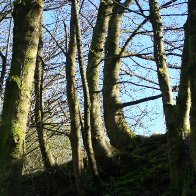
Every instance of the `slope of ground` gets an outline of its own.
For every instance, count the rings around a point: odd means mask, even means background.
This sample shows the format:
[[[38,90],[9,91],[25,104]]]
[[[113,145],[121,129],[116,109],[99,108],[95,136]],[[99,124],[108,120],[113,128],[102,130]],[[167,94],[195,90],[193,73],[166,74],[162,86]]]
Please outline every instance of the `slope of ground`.
[[[167,142],[166,135],[154,135],[150,137],[146,137],[138,136],[137,140],[136,145],[133,149],[130,149],[128,153],[119,160],[119,166],[118,170],[117,175],[113,176],[108,175],[105,171],[100,170],[100,174],[103,180],[104,186],[104,195],[107,196],[111,195],[114,196],[156,196],[160,195],[164,196],[169,195],[169,177],[168,154]],[[60,177],[53,177],[52,183],[52,187],[53,195],[57,196],[70,195],[77,195],[76,188],[74,183],[72,163],[70,162],[65,165],[58,167],[55,170]],[[33,174],[23,175],[23,196],[42,196],[47,195],[47,178],[45,174],[41,171]],[[95,190],[92,185],[91,180],[87,172],[84,182],[88,195],[96,195]]]

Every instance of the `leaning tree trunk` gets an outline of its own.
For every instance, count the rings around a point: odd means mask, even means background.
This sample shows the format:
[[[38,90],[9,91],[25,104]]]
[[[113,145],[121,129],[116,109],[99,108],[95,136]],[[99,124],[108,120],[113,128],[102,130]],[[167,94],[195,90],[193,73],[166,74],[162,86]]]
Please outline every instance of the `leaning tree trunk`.
[[[120,37],[120,30],[122,17],[125,10],[125,7],[115,4],[112,15],[109,22],[108,35],[106,41],[106,45],[105,54],[106,58],[104,66],[103,94],[104,116],[105,125],[107,130],[108,135],[110,139],[111,144],[117,148],[123,150],[130,147],[134,134],[130,129],[124,117],[123,109],[118,107],[120,103],[119,96],[119,78],[120,66],[121,62],[119,57],[120,53],[119,41]],[[132,2],[130,0],[127,6]]]
[[[172,89],[167,68],[164,46],[162,28],[162,24],[161,17],[157,0],[149,0],[150,10],[150,20],[152,24],[154,36],[154,55],[157,67],[158,78],[161,92],[162,92],[162,96],[163,106],[168,134],[169,159],[170,167],[171,191],[172,195],[176,195],[187,194],[189,190],[187,189],[190,184],[190,172],[187,171],[191,169],[189,154],[188,140],[187,136],[189,131],[189,122],[190,100],[189,84],[188,67],[188,62],[187,57],[188,53],[187,36],[186,34],[184,49],[183,53],[181,74],[179,90],[177,102],[175,107],[172,93]]]
[[[55,165],[54,159],[51,153],[49,148],[49,144],[47,142],[47,136],[45,132],[44,133],[43,120],[43,103],[42,99],[43,87],[43,63],[41,59],[42,55],[43,43],[42,38],[43,40],[42,31],[42,26],[40,26],[40,35],[38,49],[36,64],[35,73],[35,77],[34,75],[35,81],[35,107],[35,119],[36,129],[38,137],[39,144],[43,162],[44,164],[45,171],[48,179],[48,189],[49,195],[52,195],[52,178],[51,174],[53,169],[54,163]]]
[[[76,41],[77,45],[78,57],[80,72],[82,83],[84,99],[84,134],[83,134],[85,138],[83,138],[88,159],[89,165],[90,168],[92,173],[94,186],[95,186],[97,190],[96,190],[99,195],[102,195],[102,184],[98,171],[94,153],[92,145],[91,132],[90,117],[90,113],[91,105],[89,92],[87,80],[84,63],[84,59],[82,49],[82,44],[81,33],[79,17],[78,13],[78,2],[77,0],[73,0],[72,3],[73,9],[75,13],[76,23]]]
[[[93,35],[90,48],[88,57],[87,76],[90,96],[91,102],[91,121],[92,137],[92,141],[93,147],[97,161],[104,167],[104,163],[110,167],[107,163],[110,163],[110,159],[115,153],[114,147],[112,147],[106,136],[103,125],[100,108],[99,87],[99,71],[100,65],[102,61],[103,55],[103,51],[108,24],[109,18],[111,16],[112,10],[113,5],[111,0],[101,0],[96,23],[93,31]]]
[[[194,0],[189,0],[188,3],[188,14],[189,34],[190,32],[189,37],[189,51],[190,69],[190,79],[191,97],[191,118],[190,116],[191,122],[191,141],[192,151],[192,155],[195,171],[196,173],[196,1]]]
[[[67,91],[67,96],[69,108],[71,123],[71,129],[70,136],[69,136],[71,144],[72,150],[72,156],[74,172],[75,180],[78,193],[79,194],[83,194],[84,190],[82,179],[84,168],[82,151],[81,142],[81,132],[80,117],[80,113],[79,104],[76,91],[75,82],[75,69],[76,51],[77,47],[76,42],[76,28],[75,13],[73,7],[72,8],[71,14],[70,29],[70,33],[69,48],[67,52],[66,59],[66,69]]]
[[[39,37],[40,24],[43,8],[43,1],[41,0],[36,1],[22,0],[14,2],[14,8],[13,12],[14,22],[13,47],[13,53],[10,74],[7,80],[2,115],[2,124],[0,128],[0,195],[7,196],[21,196],[21,186],[20,188],[23,162],[23,157],[25,134],[27,126],[27,118],[29,110],[31,95],[35,66]]]

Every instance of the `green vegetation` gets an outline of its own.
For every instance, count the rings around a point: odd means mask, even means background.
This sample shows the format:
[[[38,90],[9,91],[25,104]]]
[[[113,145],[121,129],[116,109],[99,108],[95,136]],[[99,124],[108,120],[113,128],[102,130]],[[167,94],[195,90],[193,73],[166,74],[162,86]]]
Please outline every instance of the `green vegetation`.
[[[149,0],[150,1],[116,0],[84,1],[73,0],[69,1],[64,1],[59,5],[59,1],[27,0],[16,0],[0,2],[0,17],[6,17],[2,24],[7,30],[6,20],[10,20],[6,51],[4,51],[4,46],[0,44],[0,55],[2,62],[0,81],[0,92],[2,100],[0,118],[0,196],[34,196],[95,195],[102,196],[106,195],[155,196],[161,195],[182,196],[196,195],[196,72],[196,5],[195,0],[188,0],[188,17],[185,18],[186,2]],[[149,136],[137,135],[137,128],[147,131],[151,122],[162,113],[161,120],[165,127],[157,130],[167,133]],[[155,105],[148,102],[162,97],[158,104],[159,112],[151,110]],[[46,12],[50,15],[49,21],[42,19]],[[182,17],[170,22],[171,17],[178,15]],[[176,11],[183,6],[184,11],[176,15]],[[0,39],[4,41],[5,32],[1,31]],[[185,21],[176,24],[181,18]],[[170,68],[178,69],[171,72]],[[161,94],[155,95],[158,90]],[[172,13],[170,8],[175,9]],[[159,119],[157,124],[161,124]]]
[[[129,149],[129,153],[122,155],[119,161],[119,167],[117,172],[112,176],[103,170],[99,167],[100,176],[103,180],[104,184],[104,196],[115,195],[120,195],[129,196],[136,195],[140,196],[145,195],[169,195],[169,188],[170,180],[169,173],[168,154],[167,139],[166,135],[154,135],[150,137],[138,137],[136,141],[134,150]],[[60,181],[54,178],[52,184],[53,191],[54,195],[77,195],[74,179],[74,174],[73,170],[72,161],[67,162],[67,163],[60,165],[56,171],[61,173],[64,181],[58,182]],[[47,191],[46,176],[43,171],[37,171],[34,173],[23,174],[23,196],[43,195],[47,195]],[[84,185],[87,195],[93,195],[95,190],[94,186],[93,188],[91,177],[87,171],[84,178]],[[196,187],[192,185],[194,187],[190,187],[192,191],[189,195],[195,195]],[[34,159],[35,153],[30,159]],[[87,165],[84,167],[88,167]]]

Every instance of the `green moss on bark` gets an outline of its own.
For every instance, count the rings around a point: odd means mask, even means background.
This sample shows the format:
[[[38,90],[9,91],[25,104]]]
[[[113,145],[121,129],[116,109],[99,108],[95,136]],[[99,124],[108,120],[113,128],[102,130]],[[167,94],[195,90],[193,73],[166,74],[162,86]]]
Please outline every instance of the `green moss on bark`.
[[[10,74],[7,80],[6,85],[5,96],[2,115],[2,125],[0,128],[0,141],[1,145],[0,150],[0,160],[0,195],[8,196],[15,195],[20,195],[20,179],[22,167],[24,146],[24,141],[27,123],[27,119],[30,103],[31,94],[35,65],[39,36],[38,31],[40,24],[40,18],[42,14],[43,5],[43,1],[32,1],[23,0],[19,1],[15,1],[13,13],[14,21],[13,46],[13,53]]]
[[[103,57],[103,53],[106,34],[108,26],[109,19],[111,15],[113,5],[111,0],[102,0],[99,7],[97,19],[93,32],[92,40],[90,48],[88,57],[87,76],[89,91],[91,102],[91,116],[92,138],[92,142],[95,153],[96,158],[99,163],[104,167],[104,163],[109,161],[115,152],[114,148],[109,142],[105,134],[102,120],[100,108],[101,108],[100,104],[99,89],[99,79],[100,65]]]
[[[188,15],[189,13],[188,20],[190,37],[189,38],[189,47],[190,71],[190,84],[191,92],[191,105],[192,103],[191,112],[191,136],[192,152],[192,156],[195,170],[196,172],[196,5],[194,0],[189,0],[188,9]]]
[[[105,54],[106,52],[106,60],[104,66],[103,96],[104,114],[104,119],[108,136],[112,145],[119,149],[124,150],[132,145],[134,134],[128,126],[126,121],[124,117],[123,110],[118,108],[119,103],[120,105],[119,94],[119,77],[120,67],[121,61],[119,57],[120,51],[119,40],[120,42],[120,34],[121,22],[123,14],[125,10],[117,4],[113,8],[113,13],[110,18],[108,30],[108,35],[106,39]],[[132,2],[128,0],[129,4]]]

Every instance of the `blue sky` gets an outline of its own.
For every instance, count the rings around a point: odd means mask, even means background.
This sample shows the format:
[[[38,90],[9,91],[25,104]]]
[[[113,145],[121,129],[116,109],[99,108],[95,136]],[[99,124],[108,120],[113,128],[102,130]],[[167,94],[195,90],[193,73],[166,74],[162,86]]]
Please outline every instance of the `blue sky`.
[[[156,100],[125,108],[125,116],[131,128],[138,134],[144,134],[148,135],[154,133],[165,133],[165,124],[161,98]],[[167,29],[174,27],[182,27],[186,20],[186,15],[180,17],[178,14],[186,13],[186,5],[181,4],[185,1],[179,0],[177,5],[170,8],[160,10],[163,16],[164,34],[164,40],[168,43],[164,46],[166,50],[170,50],[171,45],[177,46],[183,44],[183,30],[173,32]],[[120,97],[123,103],[125,102],[139,99],[154,95],[160,94],[160,91],[156,89],[158,85],[142,80],[134,76],[123,76],[124,71],[122,71],[121,80],[125,82],[121,86],[121,92]],[[122,68],[141,76],[156,83],[158,83],[156,71],[156,65],[151,61],[147,61],[135,57],[123,59]],[[67,5],[56,13],[50,12],[45,13],[44,22],[48,24],[47,28],[51,29],[55,37],[59,39],[59,43],[64,41],[64,37],[63,20],[67,25],[69,30],[69,26],[70,6]],[[153,51],[151,25],[148,21],[140,31],[149,31],[141,35],[137,35],[130,43],[128,49],[131,52],[149,53]],[[125,15],[123,19],[122,28],[121,44],[123,44],[126,39],[143,19],[143,18],[137,14],[128,12]],[[95,20],[93,19],[92,15],[96,15],[96,11],[93,12],[94,6],[86,0],[84,4],[81,16],[82,26],[87,26],[89,21],[94,24]],[[92,29],[90,27],[83,34],[83,39],[84,51],[84,55],[88,51],[86,47],[88,46],[92,35]],[[174,86],[178,85],[179,79],[179,70],[169,69],[168,68],[172,85]],[[181,62],[181,58],[174,56],[167,56],[167,63],[180,66]],[[148,1],[140,1],[143,9],[145,9],[145,14],[148,15]],[[51,62],[61,62],[66,61],[62,54],[60,57],[51,60]],[[135,4],[130,6],[130,10],[138,10]],[[143,85],[155,87],[155,89],[145,88],[141,86]],[[177,49],[171,51],[176,53],[181,54],[181,50]],[[49,47],[56,43],[50,40],[51,43],[46,45]],[[100,91],[102,87],[102,77],[101,75],[100,86]],[[158,3],[168,2],[162,0]],[[168,14],[173,14],[169,18]],[[58,19],[58,22],[52,22]],[[133,83],[139,84],[139,87]],[[91,14],[91,18],[87,16]],[[46,35],[47,39],[51,39]],[[86,18],[82,16],[85,14]],[[98,1],[92,1],[95,3]],[[79,81],[79,76],[77,76],[77,77]]]

